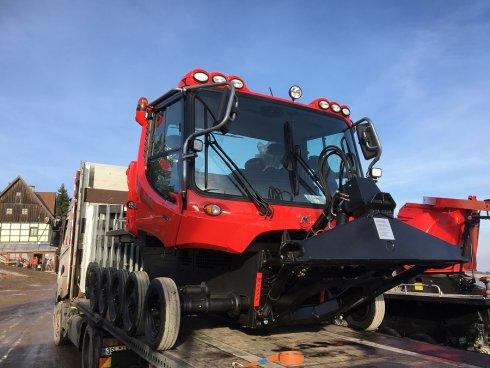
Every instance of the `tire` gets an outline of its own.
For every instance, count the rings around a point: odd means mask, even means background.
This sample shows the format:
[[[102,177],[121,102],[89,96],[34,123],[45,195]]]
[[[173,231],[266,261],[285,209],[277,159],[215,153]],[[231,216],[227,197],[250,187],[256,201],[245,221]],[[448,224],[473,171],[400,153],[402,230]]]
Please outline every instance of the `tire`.
[[[82,368],[99,368],[99,363],[101,343],[101,335],[96,329],[89,325],[87,325],[85,329],[82,346]]]
[[[122,312],[124,330],[131,336],[137,336],[142,334],[144,330],[144,302],[149,283],[149,278],[146,272],[142,271],[135,271],[130,273],[124,289],[123,306],[123,314]]]
[[[167,350],[173,347],[177,339],[180,327],[180,321],[181,313],[178,289],[175,283],[172,279],[165,277],[153,279],[150,284],[147,291],[145,301],[145,337],[148,344],[153,350]]]
[[[99,312],[98,303],[100,296],[101,287],[101,283],[103,268],[99,267],[94,267],[90,274],[90,286],[89,290],[90,308],[95,313]]]
[[[90,262],[88,265],[86,273],[85,284],[85,295],[88,297],[90,297],[91,287],[90,281],[91,277],[91,274],[94,268],[98,267],[98,263],[96,262]]]
[[[53,338],[55,345],[59,346],[64,344],[68,341],[66,331],[64,328],[63,307],[63,303],[64,302],[60,301],[55,304],[53,314]]]
[[[373,331],[377,329],[381,324],[384,318],[385,312],[385,303],[383,295],[380,295],[371,301],[363,304],[360,306],[352,310],[345,318],[349,326],[350,327],[356,330],[367,331]]]
[[[111,276],[117,270],[111,267],[109,268],[103,268],[102,270],[100,291],[98,301],[98,309],[99,313],[103,318],[106,315],[108,307],[109,301],[109,296],[110,298],[109,292],[111,284]]]
[[[111,282],[109,292],[108,308],[108,312],[109,320],[115,325],[120,325],[122,321],[122,305],[124,294],[124,290],[127,280],[129,276],[129,272],[125,269],[117,269],[111,276]]]

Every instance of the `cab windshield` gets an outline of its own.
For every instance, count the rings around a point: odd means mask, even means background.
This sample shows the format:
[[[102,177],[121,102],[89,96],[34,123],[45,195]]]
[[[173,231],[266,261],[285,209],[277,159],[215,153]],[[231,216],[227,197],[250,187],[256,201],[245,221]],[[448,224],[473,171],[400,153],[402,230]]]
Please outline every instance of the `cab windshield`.
[[[213,195],[221,195],[247,197],[234,171],[239,170],[258,194],[268,202],[290,202],[300,205],[325,205],[325,196],[317,180],[319,154],[325,147],[333,145],[342,150],[349,159],[356,173],[360,171],[351,131],[345,121],[339,118],[297,106],[248,95],[238,94],[239,112],[226,135],[217,130],[203,138],[204,148],[196,157],[194,167],[194,176],[195,184],[200,191]],[[199,131],[217,124],[216,119],[220,107],[221,95],[218,91],[202,90],[195,94],[194,112],[195,130]],[[330,194],[335,193],[342,179],[341,158],[333,154],[328,160],[329,169],[326,178]],[[233,165],[226,163],[220,150],[232,161]]]

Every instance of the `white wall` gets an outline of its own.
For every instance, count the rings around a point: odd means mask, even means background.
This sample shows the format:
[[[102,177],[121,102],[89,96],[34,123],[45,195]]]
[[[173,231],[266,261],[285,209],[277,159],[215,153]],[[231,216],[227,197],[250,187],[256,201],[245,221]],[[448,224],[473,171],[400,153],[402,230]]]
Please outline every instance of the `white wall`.
[[[0,243],[49,243],[50,239],[50,230],[48,224],[40,223],[0,223]],[[31,236],[31,228],[37,229],[37,236]]]

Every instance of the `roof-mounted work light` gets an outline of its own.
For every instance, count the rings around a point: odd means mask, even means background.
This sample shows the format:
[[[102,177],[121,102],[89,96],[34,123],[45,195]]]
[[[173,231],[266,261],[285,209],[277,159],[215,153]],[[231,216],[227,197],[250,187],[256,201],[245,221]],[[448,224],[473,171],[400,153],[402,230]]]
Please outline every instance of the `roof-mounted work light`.
[[[297,85],[293,85],[289,90],[289,96],[291,97],[292,101],[294,101],[298,99],[302,96],[302,88]]]
[[[197,82],[204,83],[208,81],[209,80],[209,76],[206,73],[202,72],[199,71],[199,72],[194,73],[193,77]]]
[[[221,83],[226,82],[226,78],[223,75],[217,74],[213,76],[212,79],[214,83]]]
[[[341,107],[338,104],[334,103],[332,104],[331,105],[332,112],[333,111],[337,113],[339,113],[341,111]]]

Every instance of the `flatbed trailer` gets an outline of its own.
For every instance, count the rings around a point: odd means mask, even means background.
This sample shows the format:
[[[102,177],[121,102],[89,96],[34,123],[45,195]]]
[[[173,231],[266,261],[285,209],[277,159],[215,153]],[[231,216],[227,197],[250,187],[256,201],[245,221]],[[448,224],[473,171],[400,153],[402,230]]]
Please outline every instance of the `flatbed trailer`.
[[[174,349],[162,352],[153,351],[141,338],[130,337],[120,328],[113,326],[110,322],[91,312],[88,300],[76,297],[71,303],[71,311],[80,316],[78,324],[89,324],[96,330],[117,339],[128,350],[116,349],[108,356],[116,356],[124,351],[140,356],[139,364],[138,359],[125,357],[125,362],[134,361],[133,367],[149,366],[171,368],[232,367],[258,361],[279,352],[291,350],[301,352],[304,356],[304,363],[299,367],[325,367],[329,366],[346,367],[490,367],[490,356],[483,355],[438,345],[434,345],[403,338],[398,338],[377,333],[355,331],[339,325],[329,324],[282,328],[268,333],[233,327],[216,317],[207,318],[183,317],[181,333]],[[271,361],[260,365],[271,368],[286,366],[280,363]],[[78,346],[76,333],[68,335],[73,343]],[[73,321],[73,332],[77,323]],[[112,367],[118,367],[113,361]]]

